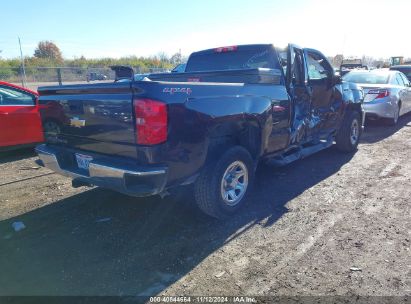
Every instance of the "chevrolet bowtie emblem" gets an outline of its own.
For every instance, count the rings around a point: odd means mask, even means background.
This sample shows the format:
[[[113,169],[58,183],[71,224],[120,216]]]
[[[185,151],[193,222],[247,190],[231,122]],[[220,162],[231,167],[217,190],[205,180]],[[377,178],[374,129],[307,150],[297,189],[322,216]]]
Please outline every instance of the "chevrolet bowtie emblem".
[[[80,128],[85,126],[86,122],[85,120],[82,120],[77,117],[74,117],[70,119],[70,125],[74,127]]]

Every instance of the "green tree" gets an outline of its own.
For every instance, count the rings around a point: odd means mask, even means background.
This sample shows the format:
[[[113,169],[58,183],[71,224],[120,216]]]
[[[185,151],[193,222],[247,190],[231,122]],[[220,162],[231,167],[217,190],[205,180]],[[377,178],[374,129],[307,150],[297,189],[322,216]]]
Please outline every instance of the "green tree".
[[[54,43],[50,41],[40,41],[37,48],[36,48],[34,53],[34,57],[46,59],[50,59],[59,62],[63,62],[62,54],[60,50],[55,43]]]

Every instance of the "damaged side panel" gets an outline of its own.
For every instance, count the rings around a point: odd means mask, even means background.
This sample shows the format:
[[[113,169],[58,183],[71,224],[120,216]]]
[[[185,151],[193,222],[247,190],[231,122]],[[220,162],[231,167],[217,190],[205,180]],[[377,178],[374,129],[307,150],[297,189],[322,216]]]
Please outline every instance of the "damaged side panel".
[[[270,153],[279,150],[283,149],[287,146],[289,135],[289,126],[291,105],[285,86],[275,85],[258,86],[246,85],[238,91],[236,95],[226,96],[199,96],[195,98],[189,98],[185,104],[187,109],[197,113],[198,117],[202,124],[207,126],[207,133],[210,138],[216,137],[229,136],[236,134],[244,134],[244,130],[256,133],[253,140],[258,141],[258,155]],[[255,129],[256,131],[250,131],[250,129]]]

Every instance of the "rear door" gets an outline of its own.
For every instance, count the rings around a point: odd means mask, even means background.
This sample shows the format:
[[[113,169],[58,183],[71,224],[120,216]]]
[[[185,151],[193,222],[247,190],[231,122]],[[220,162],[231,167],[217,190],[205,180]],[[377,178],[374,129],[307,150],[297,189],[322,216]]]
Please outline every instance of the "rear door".
[[[395,74],[393,76],[394,82],[398,89],[398,93],[399,101],[401,101],[402,105],[401,104],[400,114],[401,116],[404,112],[405,113],[407,106],[407,89],[403,80],[399,73],[400,72],[395,72]]]
[[[323,54],[315,50],[309,49],[304,49],[304,52],[306,60],[306,66],[308,74],[308,85],[311,91],[310,125],[308,135],[308,140],[326,139],[337,127],[338,123],[339,113],[342,109],[342,100],[332,83],[334,71],[331,65]]]
[[[404,113],[411,111],[411,90],[410,83],[406,76],[403,73],[399,72],[398,74],[401,78],[404,84],[404,93],[402,103],[403,101],[403,108],[401,112]]]
[[[0,86],[0,146],[11,146],[39,142],[43,141],[43,137],[40,116],[38,111],[38,107],[36,103],[36,96],[21,90],[7,86]]]

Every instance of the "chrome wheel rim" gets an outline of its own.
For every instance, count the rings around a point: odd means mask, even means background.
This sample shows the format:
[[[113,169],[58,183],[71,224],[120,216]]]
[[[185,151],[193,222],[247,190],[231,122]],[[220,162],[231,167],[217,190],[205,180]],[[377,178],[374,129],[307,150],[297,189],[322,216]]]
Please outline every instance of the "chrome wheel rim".
[[[350,140],[352,145],[355,145],[357,143],[359,136],[360,131],[359,124],[358,120],[356,119],[355,118],[352,122],[351,127]]]
[[[241,161],[235,161],[228,166],[223,175],[221,182],[221,195],[225,203],[230,206],[234,206],[238,204],[244,196],[246,192],[248,185],[248,170],[245,164]]]

